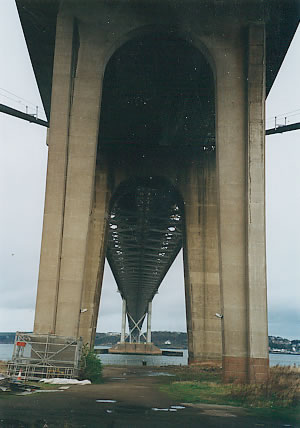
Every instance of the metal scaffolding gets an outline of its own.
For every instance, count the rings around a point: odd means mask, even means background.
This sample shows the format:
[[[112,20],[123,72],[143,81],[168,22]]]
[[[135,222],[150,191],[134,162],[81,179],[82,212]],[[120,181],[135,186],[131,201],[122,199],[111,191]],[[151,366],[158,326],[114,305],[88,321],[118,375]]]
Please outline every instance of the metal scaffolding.
[[[8,364],[8,375],[13,376],[17,376],[21,370],[22,379],[27,380],[31,380],[43,378],[73,378],[78,376],[79,364],[81,356],[82,343],[82,339],[68,338],[50,334],[38,334],[18,332],[16,334],[12,359]]]

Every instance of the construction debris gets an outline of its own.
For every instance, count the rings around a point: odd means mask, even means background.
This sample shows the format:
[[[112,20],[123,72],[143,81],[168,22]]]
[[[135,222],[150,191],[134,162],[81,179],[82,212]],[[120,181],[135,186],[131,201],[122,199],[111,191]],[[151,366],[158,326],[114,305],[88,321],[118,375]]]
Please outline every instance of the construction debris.
[[[72,379],[58,378],[46,379],[46,378],[44,379],[40,379],[40,382],[49,384],[60,385],[90,385],[92,381],[88,380],[84,380],[80,381],[76,379]]]

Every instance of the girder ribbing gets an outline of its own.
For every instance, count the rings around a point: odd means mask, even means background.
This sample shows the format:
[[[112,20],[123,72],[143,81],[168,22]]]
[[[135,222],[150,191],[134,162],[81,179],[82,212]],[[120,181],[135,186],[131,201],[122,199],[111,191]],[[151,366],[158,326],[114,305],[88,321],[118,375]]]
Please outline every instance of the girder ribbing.
[[[182,213],[177,192],[172,187],[153,182],[150,178],[138,184],[131,185],[116,198],[111,210],[109,222],[107,257],[122,297],[126,299],[128,312],[134,320],[139,320],[147,310],[148,302],[152,301],[164,277],[179,251],[182,245]],[[133,321],[129,320],[130,326]]]

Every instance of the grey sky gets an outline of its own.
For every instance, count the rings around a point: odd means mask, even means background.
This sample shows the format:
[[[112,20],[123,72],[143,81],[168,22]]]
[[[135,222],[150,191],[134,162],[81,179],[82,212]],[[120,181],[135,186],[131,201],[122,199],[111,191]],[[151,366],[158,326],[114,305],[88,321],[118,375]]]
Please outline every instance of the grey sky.
[[[2,208],[0,212],[0,290],[0,331],[32,330],[33,325],[35,298],[37,284],[47,158],[47,148],[45,143],[46,129],[0,113],[0,202]],[[290,133],[267,137],[266,148],[267,186],[267,245],[268,281],[269,334],[300,339],[300,229],[299,225],[300,211],[300,170],[299,166],[300,152],[300,130]],[[0,80],[0,102],[24,110],[26,106],[4,89],[29,101],[33,113],[35,105],[42,105],[13,0],[0,0],[0,49],[1,57]],[[161,286],[153,304],[153,330],[186,330],[182,257],[181,252]],[[299,29],[267,101],[267,117],[300,109],[300,97],[298,81],[300,73],[300,33]],[[106,268],[104,277],[98,331],[119,331],[121,319],[121,300],[110,270]],[[296,118],[300,120],[300,113]]]

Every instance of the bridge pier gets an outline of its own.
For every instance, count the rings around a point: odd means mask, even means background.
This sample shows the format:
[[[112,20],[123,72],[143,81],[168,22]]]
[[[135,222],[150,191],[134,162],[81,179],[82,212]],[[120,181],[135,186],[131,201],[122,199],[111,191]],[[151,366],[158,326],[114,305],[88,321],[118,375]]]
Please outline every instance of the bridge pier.
[[[217,117],[217,168],[218,184],[220,261],[223,326],[223,373],[225,381],[234,380],[242,382],[263,381],[268,377],[268,361],[265,242],[264,138],[265,42],[264,25],[249,25],[248,36],[248,50],[241,41],[227,50],[227,59],[224,63],[224,56],[220,49],[216,52],[217,70]],[[227,149],[230,141],[230,150]]]
[[[221,321],[214,315],[220,312],[220,292],[219,269],[217,202],[216,175],[216,153],[212,149],[203,152],[201,157],[192,164],[188,170],[185,184],[182,188],[185,202],[185,237],[183,245],[184,253],[184,267],[187,323],[189,354],[189,363],[195,363],[207,360],[221,360],[222,354]]]
[[[79,318],[83,289],[83,285],[90,218],[94,196],[94,185],[98,139],[101,87],[102,89],[102,77],[100,72],[102,65],[102,59],[93,32],[86,30],[85,36],[81,41],[78,54],[80,59],[77,66],[77,72],[73,90],[70,112],[70,123],[68,149],[68,158],[63,232],[61,254],[60,278],[57,303],[56,334],[77,337],[79,333]],[[94,62],[88,59],[95,58]]]
[[[125,343],[126,339],[126,318],[127,314],[126,305],[126,299],[122,298],[122,312],[121,333],[121,338],[120,343]],[[152,309],[152,301],[148,303],[147,317],[147,321],[146,342],[147,344],[151,344],[151,329]],[[142,325],[138,322],[133,328],[133,329],[129,329],[129,343],[133,342],[132,341],[132,336],[131,332],[134,328],[138,329],[138,337],[137,342],[140,343],[140,341]],[[143,317],[143,321],[144,319],[146,317]]]
[[[123,343],[125,342],[126,326],[126,301],[123,297],[122,304],[122,317],[121,334],[121,338],[120,342]]]
[[[147,336],[146,341],[147,343],[151,343],[151,330],[152,312],[152,301],[148,303],[147,320]]]
[[[73,16],[62,12],[58,18],[54,68],[54,75],[52,97],[52,124],[48,139],[49,151],[46,197],[38,292],[34,330],[37,333],[52,332],[58,335],[78,337],[81,314],[84,277],[90,218],[94,197],[94,189],[102,81],[101,70],[103,64],[101,52],[94,38],[94,33],[87,30],[79,48],[76,38],[76,28]],[[85,340],[91,341],[93,327],[89,327],[89,334],[81,328],[81,333],[85,336]],[[92,63],[88,58],[96,58]],[[82,61],[76,61],[79,55]]]
[[[107,219],[109,215],[109,203],[111,194],[108,183],[108,169],[105,161],[102,159],[96,166],[94,189],[94,198],[92,210],[90,217],[88,235],[85,265],[82,294],[81,308],[86,308],[87,312],[81,313],[79,323],[79,330],[78,334],[82,337],[84,342],[93,346],[95,338],[98,316],[104,268],[108,225]]]
[[[64,221],[67,166],[68,160],[68,146],[70,114],[70,105],[72,82],[71,72],[72,64],[72,53],[74,41],[73,26],[73,17],[58,16],[56,30],[56,48],[53,75],[52,107],[53,113],[47,139],[47,143],[49,147],[48,155],[47,178],[41,251],[39,273],[39,279],[37,292],[34,329],[34,333],[54,333],[56,328],[57,296],[60,278],[61,251]]]
[[[147,317],[147,327],[146,338],[142,331],[142,327],[146,314],[137,322],[134,321],[131,316],[127,312],[126,301],[123,297],[122,306],[122,312],[121,335],[121,340],[115,345],[109,349],[109,353],[116,354],[130,354],[153,355],[161,355],[162,351],[151,342],[151,324],[152,306],[152,302],[148,302]],[[126,318],[127,314],[131,320],[133,324],[133,327],[129,328],[129,334],[126,338]],[[137,331],[133,340],[132,331],[137,330]],[[144,341],[141,342],[141,336],[143,336]],[[125,340],[129,338],[129,341]]]

